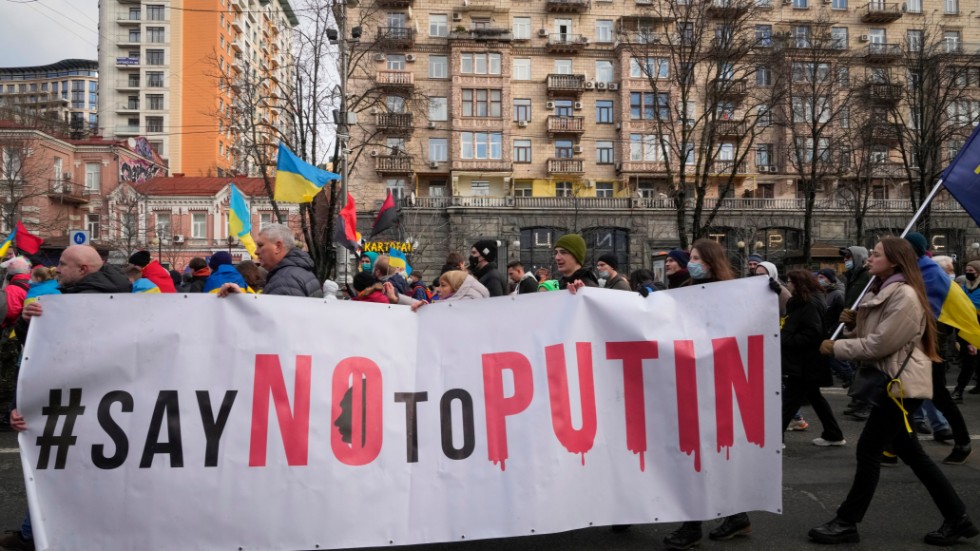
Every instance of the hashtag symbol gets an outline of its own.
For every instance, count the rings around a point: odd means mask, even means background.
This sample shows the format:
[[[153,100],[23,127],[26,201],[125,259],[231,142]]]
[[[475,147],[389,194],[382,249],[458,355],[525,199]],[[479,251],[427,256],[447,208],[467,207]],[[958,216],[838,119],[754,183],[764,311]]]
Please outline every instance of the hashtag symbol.
[[[52,446],[56,448],[56,456],[54,469],[65,469],[69,448],[76,443],[77,437],[73,435],[74,425],[77,417],[84,413],[85,406],[81,405],[82,388],[71,388],[69,392],[69,401],[67,405],[62,405],[62,389],[50,389],[48,405],[42,408],[42,413],[46,418],[46,424],[42,435],[37,438],[37,444],[40,448],[37,469],[48,469]],[[64,417],[60,434],[56,434],[59,420]]]

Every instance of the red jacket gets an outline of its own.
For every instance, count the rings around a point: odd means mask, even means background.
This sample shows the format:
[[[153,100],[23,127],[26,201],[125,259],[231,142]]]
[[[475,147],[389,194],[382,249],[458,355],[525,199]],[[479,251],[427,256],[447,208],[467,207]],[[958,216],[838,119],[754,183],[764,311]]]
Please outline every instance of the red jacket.
[[[357,296],[351,299],[355,301],[372,302],[387,304],[390,304],[390,302],[384,293],[380,284],[376,284],[360,292]]]
[[[19,317],[22,312],[27,292],[27,289],[30,285],[30,274],[17,274],[12,277],[10,283],[6,286],[5,290],[7,305],[7,312],[5,317],[0,325],[4,327],[10,327]],[[12,283],[18,282],[23,288]]]
[[[142,271],[143,277],[147,278],[159,287],[161,293],[175,293],[176,291],[173,281],[168,271],[156,260],[152,260]]]

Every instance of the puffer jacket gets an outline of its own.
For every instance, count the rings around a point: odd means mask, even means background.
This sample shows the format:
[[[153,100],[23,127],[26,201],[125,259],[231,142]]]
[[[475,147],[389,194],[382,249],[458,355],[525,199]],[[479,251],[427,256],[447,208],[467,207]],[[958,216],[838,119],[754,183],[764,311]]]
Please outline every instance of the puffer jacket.
[[[927,317],[914,289],[899,275],[887,279],[877,293],[868,293],[858,307],[855,331],[845,332],[845,338],[834,343],[834,359],[859,360],[893,376],[897,374],[913,346],[914,350],[901,377],[905,398],[932,399],[932,362],[921,347],[921,340],[926,328]]]
[[[263,294],[310,297],[323,297],[321,285],[313,272],[314,265],[310,256],[305,251],[293,248],[269,271],[266,285],[263,289]]]
[[[452,301],[485,298],[489,298],[490,294],[487,288],[471,275],[468,275],[460,287],[460,288],[447,298],[441,300],[440,302],[450,302]]]

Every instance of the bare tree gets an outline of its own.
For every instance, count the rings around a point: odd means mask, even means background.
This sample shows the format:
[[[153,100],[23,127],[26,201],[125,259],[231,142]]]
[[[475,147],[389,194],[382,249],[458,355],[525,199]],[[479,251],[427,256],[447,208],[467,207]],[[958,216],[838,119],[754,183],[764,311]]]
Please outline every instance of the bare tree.
[[[108,196],[108,216],[106,222],[105,232],[101,242],[111,250],[115,250],[128,258],[135,252],[147,247],[149,243],[143,217],[145,211],[146,197],[131,186],[127,185],[121,185]]]
[[[0,209],[4,227],[12,229],[21,218],[30,218],[34,228],[40,231],[62,230],[62,224],[67,218],[66,208],[42,209],[37,203],[49,196],[55,201],[64,195],[81,196],[81,189],[71,180],[70,172],[55,174],[50,157],[41,153],[46,149],[39,131],[32,129],[17,129],[0,133]]]

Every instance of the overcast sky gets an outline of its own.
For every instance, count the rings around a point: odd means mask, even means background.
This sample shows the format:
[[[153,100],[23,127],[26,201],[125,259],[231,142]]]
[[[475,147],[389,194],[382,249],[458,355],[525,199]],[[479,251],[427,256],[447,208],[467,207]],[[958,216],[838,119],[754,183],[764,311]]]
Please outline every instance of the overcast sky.
[[[98,0],[0,0],[0,26],[3,30],[0,34],[0,67],[44,65],[71,58],[97,60],[98,30]]]

